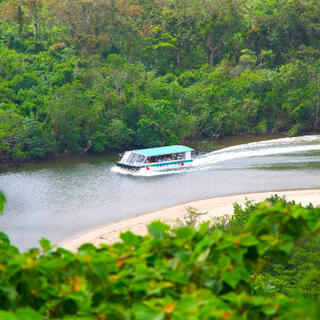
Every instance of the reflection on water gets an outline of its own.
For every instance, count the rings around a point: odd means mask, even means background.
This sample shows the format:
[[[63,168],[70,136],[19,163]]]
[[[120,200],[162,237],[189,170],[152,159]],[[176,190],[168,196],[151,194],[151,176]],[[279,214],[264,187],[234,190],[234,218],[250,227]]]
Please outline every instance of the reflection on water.
[[[77,159],[64,159],[38,164],[31,164],[19,169],[13,169],[0,175],[0,189],[4,191],[8,200],[4,215],[0,217],[0,228],[9,235],[13,243],[24,249],[37,245],[37,241],[42,237],[48,238],[53,242],[57,242],[71,235],[99,225],[148,212],[187,201],[222,195],[271,190],[320,187],[320,136],[307,136],[295,138],[287,138],[246,144],[230,147],[201,156],[196,159],[194,168],[152,176],[126,175],[120,174],[113,169],[118,157],[84,157]]]

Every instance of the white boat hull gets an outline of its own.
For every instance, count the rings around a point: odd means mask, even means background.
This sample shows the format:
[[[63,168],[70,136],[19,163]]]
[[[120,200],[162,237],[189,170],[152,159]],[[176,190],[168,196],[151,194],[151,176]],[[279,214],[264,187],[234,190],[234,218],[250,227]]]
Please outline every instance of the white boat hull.
[[[192,167],[193,163],[193,159],[188,159],[190,160],[172,161],[168,162],[152,163],[148,165],[148,164],[141,166],[131,166],[123,164],[121,164],[121,162],[117,163],[117,166],[123,170],[133,172],[154,172],[172,170],[177,170],[185,168]]]

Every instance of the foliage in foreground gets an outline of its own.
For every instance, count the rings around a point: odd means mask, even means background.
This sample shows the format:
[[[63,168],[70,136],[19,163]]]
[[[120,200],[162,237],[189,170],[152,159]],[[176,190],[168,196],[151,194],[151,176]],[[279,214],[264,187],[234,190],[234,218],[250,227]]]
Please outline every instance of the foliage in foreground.
[[[41,240],[42,249],[34,249],[21,253],[11,245],[7,237],[1,233],[0,249],[0,319],[68,319],[155,319],[317,319],[319,312],[319,302],[301,297],[289,297],[274,291],[270,292],[267,286],[257,288],[256,284],[259,277],[273,261],[286,261],[291,252],[305,240],[316,236],[320,229],[320,208],[306,208],[281,201],[267,201],[258,205],[245,224],[245,232],[235,233],[209,229],[209,224],[204,224],[196,228],[191,226],[172,229],[163,223],[155,222],[149,226],[149,235],[144,237],[127,232],[121,235],[123,242],[109,246],[105,245],[97,248],[90,244],[85,244],[74,254],[62,248],[53,249],[47,240]]]
[[[263,288],[268,290],[270,294],[277,292],[292,296],[300,295],[317,300],[320,296],[319,276],[320,266],[320,233],[315,234],[313,237],[307,237],[308,231],[304,230],[305,235],[303,240],[300,241],[300,245],[295,246],[291,251],[285,261],[276,259],[272,259],[264,271],[259,276],[255,278],[255,289]],[[259,204],[252,201],[247,201],[243,207],[236,203],[234,205],[234,213],[231,217],[227,216],[217,218],[214,222],[213,230],[221,230],[236,235],[247,232],[247,223],[251,215],[258,208]],[[291,206],[296,204],[295,201],[287,201],[283,196],[282,198],[275,194],[266,200],[274,203],[281,201]],[[306,208],[313,210],[313,207],[310,203]]]

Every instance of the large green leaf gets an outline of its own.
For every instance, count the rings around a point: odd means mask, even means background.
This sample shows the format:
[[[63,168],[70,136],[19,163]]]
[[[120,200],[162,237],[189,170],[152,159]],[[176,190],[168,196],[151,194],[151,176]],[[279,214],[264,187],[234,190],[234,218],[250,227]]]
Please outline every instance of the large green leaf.
[[[3,192],[0,190],[0,214],[3,212],[4,206],[6,202],[6,199]]]
[[[157,222],[153,222],[149,225],[148,226],[148,230],[151,235],[155,238],[162,240],[164,239],[164,231],[166,231],[170,229],[171,228],[167,225],[159,221],[155,221]]]
[[[137,247],[140,243],[141,239],[139,236],[134,234],[130,231],[125,231],[127,232],[121,233],[120,237],[123,241],[125,243],[128,245]]]

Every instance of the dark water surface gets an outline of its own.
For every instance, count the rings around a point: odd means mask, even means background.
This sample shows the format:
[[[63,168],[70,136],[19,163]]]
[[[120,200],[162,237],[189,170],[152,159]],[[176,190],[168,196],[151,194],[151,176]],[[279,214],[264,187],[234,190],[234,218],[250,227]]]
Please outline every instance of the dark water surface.
[[[0,175],[0,190],[4,190],[7,200],[4,215],[0,217],[0,229],[9,235],[11,242],[23,250],[38,245],[38,241],[42,236],[56,243],[72,235],[93,227],[188,201],[224,195],[252,192],[306,188],[320,188],[320,135],[279,139],[240,145],[223,149],[198,157],[193,168],[176,172],[169,172],[148,176],[120,174],[114,165],[117,159],[113,157],[84,157],[77,159],[64,159],[38,164],[31,164],[19,169],[12,169]]]

